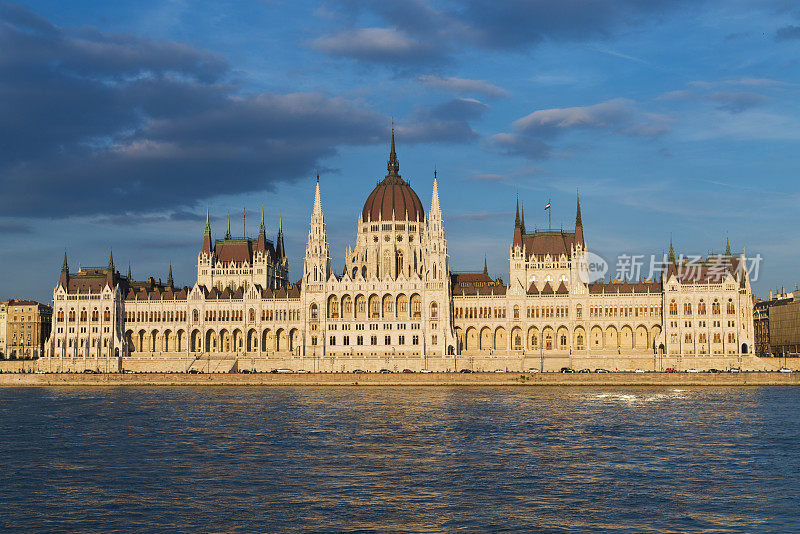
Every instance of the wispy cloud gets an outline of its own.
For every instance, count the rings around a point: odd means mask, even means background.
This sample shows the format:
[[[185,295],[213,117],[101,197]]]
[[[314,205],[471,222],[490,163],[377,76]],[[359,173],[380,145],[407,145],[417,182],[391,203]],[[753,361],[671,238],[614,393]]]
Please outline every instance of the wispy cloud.
[[[508,98],[510,95],[508,91],[498,86],[483,80],[476,80],[464,78],[452,77],[442,77],[435,75],[423,75],[419,77],[419,81],[424,84],[442,90],[465,94],[477,94],[492,98]]]

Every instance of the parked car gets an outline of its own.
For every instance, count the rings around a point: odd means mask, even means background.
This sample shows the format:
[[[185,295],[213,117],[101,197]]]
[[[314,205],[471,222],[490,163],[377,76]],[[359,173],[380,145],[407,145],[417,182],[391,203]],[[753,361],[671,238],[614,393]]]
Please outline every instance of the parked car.
[[[497,369],[493,372],[498,373],[505,373],[506,371],[502,369]]]
[[[591,373],[591,370],[589,369],[582,369],[577,372],[579,373]]]
[[[737,367],[731,367],[729,371],[729,372],[734,373],[739,373],[741,372],[741,368]]]
[[[720,371],[714,368],[710,368],[707,372],[712,373],[719,373]]]
[[[409,369],[404,369],[403,368],[402,373],[413,373],[413,371]]]
[[[239,371],[242,374],[250,374],[251,372],[251,370],[247,369],[243,369]]]
[[[422,373],[431,373],[433,372],[427,369],[423,369],[419,372]]]
[[[527,371],[527,372],[532,373],[538,373],[541,371],[537,368],[529,368]]]
[[[393,373],[393,371],[385,368],[379,370],[379,373],[386,374]]]
[[[295,372],[290,369],[284,368],[280,368],[276,369],[276,372],[280,374],[289,374]]]
[[[187,372],[190,374],[200,374],[203,372],[197,369],[191,369]]]
[[[352,373],[357,374],[363,374],[364,372],[364,371],[360,369],[356,369],[352,371]]]
[[[573,373],[575,372],[572,368],[568,367],[562,367],[560,370],[561,373]]]
[[[309,372],[309,371],[302,369],[297,371],[298,374],[308,374]]]
[[[699,373],[699,370],[694,368],[693,368],[686,369],[685,373]]]
[[[791,373],[792,371],[791,369],[784,367],[783,367],[779,369],[779,372],[784,373]]]
[[[610,371],[606,369],[600,368],[594,370],[595,373],[610,373]]]
[[[678,372],[676,368],[671,367],[664,370],[666,371],[664,372],[669,373],[676,373]]]
[[[645,373],[645,371],[641,369],[635,369],[634,373]]]
[[[125,374],[132,374],[135,372],[129,369],[127,369],[122,371],[124,375]]]
[[[91,369],[85,369],[83,372],[83,373],[88,374],[98,374],[98,371]]]
[[[470,369],[464,368],[459,371],[459,373],[472,373],[474,372]]]

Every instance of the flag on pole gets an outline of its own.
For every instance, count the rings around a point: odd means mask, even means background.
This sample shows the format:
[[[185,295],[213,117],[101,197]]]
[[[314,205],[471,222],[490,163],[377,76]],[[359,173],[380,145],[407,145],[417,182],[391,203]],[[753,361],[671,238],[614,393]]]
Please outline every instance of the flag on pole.
[[[551,202],[550,204],[549,200],[544,209],[547,210],[549,210],[551,206]]]

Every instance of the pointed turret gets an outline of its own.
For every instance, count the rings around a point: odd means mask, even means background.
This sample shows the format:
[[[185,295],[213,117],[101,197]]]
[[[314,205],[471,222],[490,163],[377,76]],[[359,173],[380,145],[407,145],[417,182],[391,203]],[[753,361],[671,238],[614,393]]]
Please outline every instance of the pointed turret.
[[[285,258],[285,254],[284,241],[282,229],[282,214],[279,218],[279,223],[276,247],[276,252],[279,259]]]
[[[577,198],[577,204],[575,226],[575,243],[585,247],[584,237],[582,224],[582,220],[579,195]]]
[[[256,251],[262,253],[266,251],[266,234],[264,220],[264,211],[262,205],[261,215],[261,219],[259,229]]]
[[[65,248],[63,261],[60,274],[59,285],[66,290],[68,289],[69,270],[67,260],[67,253]]]
[[[670,245],[668,257],[668,261],[673,264],[675,264],[676,259],[675,254],[675,252],[673,244],[672,236],[670,236]]]
[[[484,266],[483,273],[484,275],[488,275],[488,268],[486,255],[484,261]]]
[[[322,215],[322,211],[321,198],[319,183],[319,176],[317,173],[316,182],[315,192],[314,205],[312,215]]]
[[[173,282],[172,266],[171,263],[170,263],[167,281],[167,285],[170,289],[174,287]]]
[[[202,252],[211,255],[211,239],[210,218],[209,211],[207,207],[206,221],[202,248]]]
[[[730,244],[729,236],[726,236],[726,246],[725,255],[729,257],[733,256],[732,255],[731,251]]]
[[[114,272],[113,253],[113,249],[110,253],[108,265],[106,271],[106,282],[109,287],[113,287],[114,281]]]
[[[517,194],[516,205],[516,211],[514,233],[512,246],[515,247],[517,246],[522,247],[522,226],[520,216],[519,199]]]
[[[130,262],[128,266],[127,277],[128,281],[130,281],[132,280],[131,267]]]
[[[439,200],[438,189],[438,181],[437,172],[435,169],[434,173],[433,190],[432,195],[431,210],[430,208],[431,213],[436,212],[440,212]]]
[[[521,229],[523,236],[526,232],[525,222],[524,215],[524,200],[521,204]]]
[[[228,216],[227,223],[227,228],[225,238],[227,240],[231,239],[230,219],[230,216]]]

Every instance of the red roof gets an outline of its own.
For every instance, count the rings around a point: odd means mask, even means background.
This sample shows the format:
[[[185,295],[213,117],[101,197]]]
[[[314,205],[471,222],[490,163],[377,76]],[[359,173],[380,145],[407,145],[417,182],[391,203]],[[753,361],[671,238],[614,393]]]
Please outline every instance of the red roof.
[[[418,221],[424,220],[424,209],[419,198],[410,185],[398,176],[388,176],[377,185],[369,195],[362,210],[362,221],[393,220]]]

